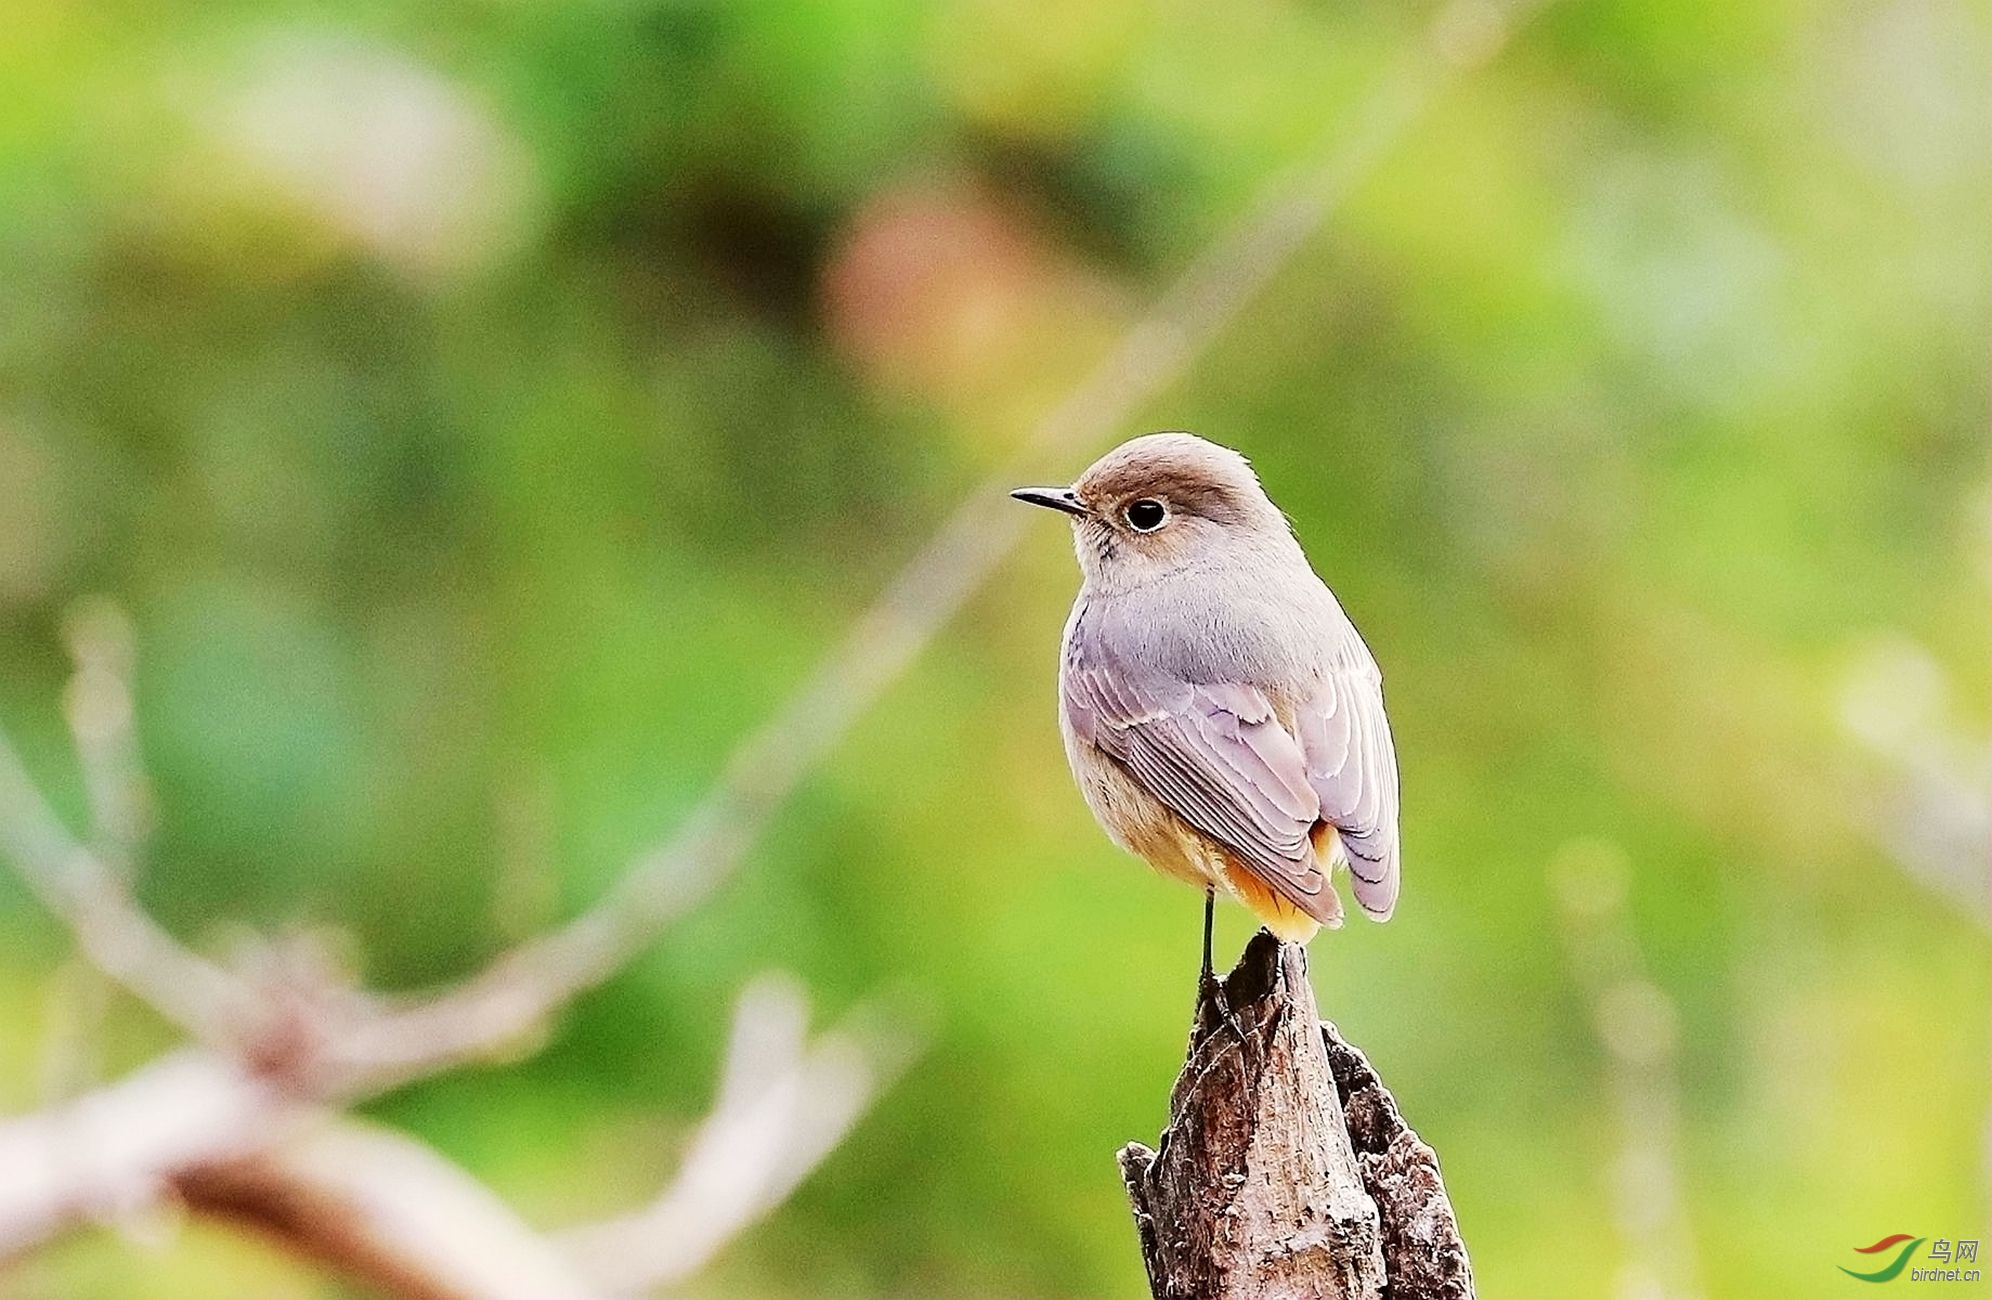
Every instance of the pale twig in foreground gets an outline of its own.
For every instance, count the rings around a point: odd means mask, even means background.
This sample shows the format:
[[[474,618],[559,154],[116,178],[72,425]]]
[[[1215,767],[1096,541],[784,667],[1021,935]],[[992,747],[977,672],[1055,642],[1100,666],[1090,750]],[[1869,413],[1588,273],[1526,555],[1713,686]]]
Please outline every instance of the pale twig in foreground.
[[[92,847],[112,879],[130,889],[149,824],[150,795],[138,753],[130,682],[135,649],[130,621],[107,599],[77,601],[65,619],[65,632],[75,669],[63,695],[63,707],[89,802]],[[96,964],[79,954],[63,965],[53,985],[45,1053],[44,1094],[51,1104],[77,1094],[95,1082],[98,1041],[112,981]]]
[[[134,634],[128,618],[112,601],[100,597],[76,601],[64,619],[64,633],[75,668],[63,697],[64,713],[75,748],[90,809],[91,847],[106,867],[121,879],[130,880],[150,825],[150,789],[138,751],[132,683],[135,655]]]
[[[0,732],[0,847],[41,902],[67,925],[88,961],[198,1040],[214,1044],[226,1043],[250,1003],[234,976],[183,946],[136,904],[122,872],[72,835],[38,788],[5,734]],[[109,706],[88,699],[105,686],[91,679],[102,666],[84,666],[71,690],[71,714],[90,717]],[[93,804],[118,801],[116,795],[93,794]]]
[[[763,976],[740,999],[714,1108],[692,1141],[674,1181],[654,1202],[631,1215],[565,1232],[560,1242],[594,1280],[613,1290],[645,1290],[682,1281],[702,1269],[725,1244],[779,1205],[840,1143],[877,1094],[889,1086],[919,1050],[904,1029],[891,1034],[866,1025],[883,1017],[863,1008],[811,1043],[806,1036],[807,1004],[801,985],[786,976]]]
[[[714,1110],[701,1124],[674,1180],[653,1203],[624,1217],[547,1239],[525,1224],[484,1184],[416,1139],[300,1102],[278,1085],[208,1051],[186,1049],[83,1098],[0,1124],[0,1260],[83,1222],[126,1222],[162,1201],[253,1226],[300,1254],[337,1266],[403,1297],[481,1300],[572,1300],[644,1290],[690,1277],[743,1231],[781,1204],[834,1149],[920,1050],[917,1034],[887,1021],[877,1004],[862,1007],[811,1041],[804,993],[791,977],[770,974],[754,981],[740,998]]]
[[[99,830],[92,835],[122,862],[119,871],[69,833],[0,735],[0,834],[28,881],[75,933],[81,955],[183,1027],[224,1050],[179,1053],[110,1086],[0,1126],[0,1256],[17,1253],[84,1221],[135,1223],[162,1203],[251,1224],[294,1249],[408,1297],[486,1300],[581,1300],[606,1293],[575,1263],[527,1229],[483,1184],[410,1137],[347,1124],[307,1103],[342,1091],[324,1069],[340,1043],[373,1022],[373,1002],[335,977],[311,948],[293,943],[260,949],[265,974],[251,981],[205,962],[151,921],[125,887],[139,836]],[[670,1193],[630,1221],[601,1228],[585,1258],[591,1268],[630,1281],[684,1277],[788,1196],[838,1143],[914,1053],[910,1036],[865,1032],[854,1023],[807,1044],[801,991],[778,979],[758,982],[744,998],[719,1103]],[[96,822],[137,831],[144,786],[129,728],[128,657],[100,653],[77,634],[78,673],[67,700]]]
[[[565,1255],[520,1219],[489,1187],[427,1145],[400,1133],[319,1111],[301,1120],[282,1138],[240,1158],[203,1163],[177,1174],[172,1187],[190,1211],[251,1226],[299,1254],[360,1277],[405,1300],[606,1300]]]
[[[63,1104],[0,1124],[0,1260],[81,1222],[118,1219],[152,1203],[175,1176],[189,1168],[246,1154],[278,1132],[289,1109],[279,1090],[212,1052],[190,1048],[167,1056],[116,1083]]]

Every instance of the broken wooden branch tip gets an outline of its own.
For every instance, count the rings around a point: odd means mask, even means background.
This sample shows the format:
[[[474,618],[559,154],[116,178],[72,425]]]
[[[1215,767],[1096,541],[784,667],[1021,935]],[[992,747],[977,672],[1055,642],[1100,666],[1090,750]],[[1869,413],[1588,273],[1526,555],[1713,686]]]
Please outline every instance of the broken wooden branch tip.
[[[1305,950],[1260,931],[1229,975],[1201,987],[1185,1065],[1172,1090],[1169,1121],[1155,1149],[1132,1142],[1118,1154],[1155,1300],[1473,1300],[1469,1260],[1432,1150],[1409,1128],[1368,1060],[1319,1015],[1307,974]]]

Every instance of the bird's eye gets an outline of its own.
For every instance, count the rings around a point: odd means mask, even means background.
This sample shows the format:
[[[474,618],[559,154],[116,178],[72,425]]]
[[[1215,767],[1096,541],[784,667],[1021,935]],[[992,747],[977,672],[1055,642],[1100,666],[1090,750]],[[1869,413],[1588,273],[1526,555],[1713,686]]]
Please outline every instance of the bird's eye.
[[[1159,529],[1167,519],[1167,509],[1161,501],[1144,497],[1129,504],[1124,509],[1124,516],[1130,527],[1138,532],[1147,533]]]

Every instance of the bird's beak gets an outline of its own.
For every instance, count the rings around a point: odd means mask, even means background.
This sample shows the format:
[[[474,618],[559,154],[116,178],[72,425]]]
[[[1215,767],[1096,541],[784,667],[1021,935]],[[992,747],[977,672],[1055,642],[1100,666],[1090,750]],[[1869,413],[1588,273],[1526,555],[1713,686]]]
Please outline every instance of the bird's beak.
[[[1071,488],[1063,487],[1027,487],[1014,490],[1009,495],[1020,501],[1078,516],[1084,516],[1091,513]]]

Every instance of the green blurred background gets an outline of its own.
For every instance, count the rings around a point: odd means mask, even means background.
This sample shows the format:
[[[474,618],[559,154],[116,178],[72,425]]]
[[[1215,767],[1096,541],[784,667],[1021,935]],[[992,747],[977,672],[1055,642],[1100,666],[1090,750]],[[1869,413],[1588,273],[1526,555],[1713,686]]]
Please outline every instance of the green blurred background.
[[[9,0],[0,30],[0,717],[67,810],[82,806],[61,723],[64,615],[85,595],[114,597],[137,629],[139,729],[160,805],[142,896],[186,940],[220,954],[248,927],[341,929],[376,987],[443,981],[592,897],[696,800],[739,735],[776,708],[905,559],[1269,177],[1312,156],[1427,39],[1427,4],[459,0],[438,4]],[[1987,8],[1932,0],[1570,0],[1440,97],[1241,319],[1134,423],[1023,477],[1064,480],[1121,434],[1184,426],[1248,452],[1384,665],[1403,769],[1406,892],[1395,921],[1322,936],[1312,958],[1322,1006],[1370,1053],[1444,1163],[1486,1298],[1858,1293],[1834,1267],[1886,1232],[1976,1238],[1986,1224],[1987,351],[1992,122]],[[708,1099],[732,997],[760,969],[797,971],[828,1016],[886,987],[928,1008],[928,1052],[794,1198],[697,1280],[696,1295],[1135,1296],[1142,1282],[1112,1152],[1159,1131],[1191,997],[1200,907],[1108,846],[1068,782],[1052,717],[1054,650],[1075,577],[1064,529],[1048,519],[786,809],[735,878],[519,1064],[460,1072],[375,1103],[550,1226],[620,1209],[654,1190]],[[346,1286],[219,1228],[195,1226],[154,1245],[86,1232],[27,1259],[0,1286],[30,1297],[336,1296]],[[39,1105],[65,993],[64,934],[0,872],[0,1109]],[[1603,883],[1652,983],[1603,1001],[1559,902]],[[100,1033],[105,1075],[135,1068],[173,1040],[157,1020],[115,999]],[[1616,1078],[1645,1062],[1661,1091],[1630,1107]]]

